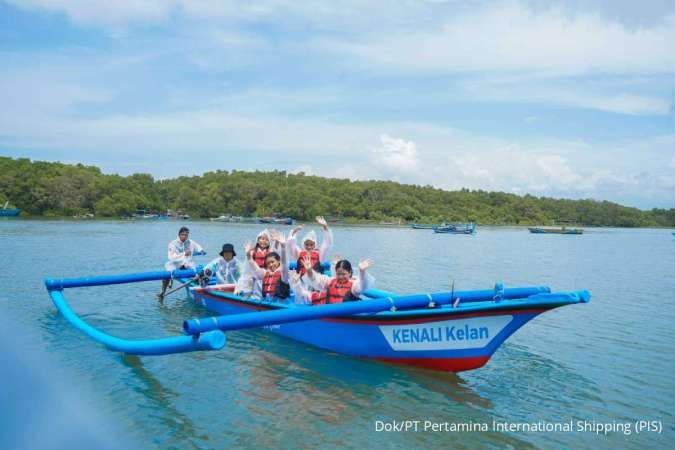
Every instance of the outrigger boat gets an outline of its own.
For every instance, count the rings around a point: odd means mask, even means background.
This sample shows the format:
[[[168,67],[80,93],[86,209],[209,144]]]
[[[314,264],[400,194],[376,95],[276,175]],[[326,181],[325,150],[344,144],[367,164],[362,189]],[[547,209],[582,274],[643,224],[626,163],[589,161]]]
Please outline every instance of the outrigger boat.
[[[140,355],[160,355],[192,351],[221,349],[226,341],[224,331],[263,327],[274,333],[327,350],[352,356],[437,370],[455,372],[479,368],[485,364],[501,344],[518,329],[543,312],[562,306],[590,302],[590,293],[585,291],[551,293],[549,287],[528,287],[504,289],[501,283],[489,290],[440,292],[402,295],[372,289],[365,292],[361,301],[316,306],[296,305],[290,300],[243,298],[232,293],[232,286],[223,285],[192,288],[191,293],[195,302],[218,315],[211,317],[186,320],[183,324],[185,335],[150,340],[132,341],[111,336],[86,323],[70,308],[64,295],[64,289],[179,278],[188,279],[197,275],[192,269],[172,272],[153,272],[71,279],[47,279],[45,284],[53,303],[68,321],[91,338],[114,351]]]

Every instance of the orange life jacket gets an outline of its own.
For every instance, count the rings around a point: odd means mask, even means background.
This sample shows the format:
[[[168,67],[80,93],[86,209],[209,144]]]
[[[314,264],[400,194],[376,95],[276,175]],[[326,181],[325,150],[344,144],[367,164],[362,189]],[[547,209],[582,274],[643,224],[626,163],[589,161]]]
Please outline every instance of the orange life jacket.
[[[273,272],[266,271],[262,281],[262,293],[263,297],[272,296],[270,297],[284,298],[288,298],[290,294],[290,289],[289,285],[281,280],[282,270],[277,270]]]
[[[355,299],[351,291],[353,283],[352,279],[342,282],[338,281],[338,279],[334,277],[328,284],[326,292],[326,303],[341,303],[345,301],[350,301]]]
[[[319,271],[317,272],[323,273],[320,262],[320,253],[316,250],[312,250],[309,254],[311,261],[313,269]],[[306,257],[308,253],[306,250],[302,250],[299,254],[297,262],[297,270],[300,275],[303,275],[307,272],[303,263],[304,258]]]
[[[270,248],[268,247],[264,249],[261,249],[257,247],[256,248],[253,253],[253,259],[257,265],[261,268],[265,268],[266,267],[265,262],[267,254],[270,252]]]

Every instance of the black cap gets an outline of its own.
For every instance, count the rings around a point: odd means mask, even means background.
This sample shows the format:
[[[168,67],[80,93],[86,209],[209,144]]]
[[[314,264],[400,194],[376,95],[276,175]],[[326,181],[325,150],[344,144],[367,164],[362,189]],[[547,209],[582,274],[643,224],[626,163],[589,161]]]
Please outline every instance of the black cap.
[[[224,244],[220,253],[219,253],[222,257],[224,252],[230,252],[234,255],[232,256],[236,256],[236,253],[232,244],[226,243],[228,244]]]

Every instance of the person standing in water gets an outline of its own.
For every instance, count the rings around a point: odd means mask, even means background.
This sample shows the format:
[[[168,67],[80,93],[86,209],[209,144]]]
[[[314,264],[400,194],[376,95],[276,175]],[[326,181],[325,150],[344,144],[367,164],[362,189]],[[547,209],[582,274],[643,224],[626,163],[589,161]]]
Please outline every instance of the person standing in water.
[[[189,229],[186,227],[180,227],[178,234],[178,238],[172,241],[168,245],[168,260],[165,264],[165,269],[172,272],[176,270],[194,269],[196,265],[192,258],[196,254],[206,254],[202,246],[195,241],[189,239]],[[162,280],[162,290],[157,296],[159,300],[163,300],[166,291],[170,284],[171,280]]]

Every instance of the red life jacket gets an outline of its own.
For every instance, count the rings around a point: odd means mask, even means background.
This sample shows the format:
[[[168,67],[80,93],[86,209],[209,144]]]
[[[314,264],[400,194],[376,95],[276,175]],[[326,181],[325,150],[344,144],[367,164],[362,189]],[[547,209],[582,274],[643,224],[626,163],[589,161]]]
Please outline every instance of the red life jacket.
[[[315,291],[310,293],[310,298],[312,305],[317,305],[326,304],[327,292],[325,291]]]
[[[353,283],[352,279],[342,282],[338,281],[338,279],[334,277],[328,284],[326,294],[326,303],[340,303],[354,299],[354,297],[351,291]]]
[[[290,289],[289,285],[281,280],[282,270],[277,270],[274,272],[266,271],[262,281],[262,296],[264,297],[271,296],[269,297],[288,298],[290,294]]]
[[[253,253],[253,259],[257,265],[261,268],[265,268],[266,267],[265,262],[267,254],[270,252],[270,248],[268,247],[264,249],[261,249],[257,247],[256,248]]]
[[[297,262],[297,270],[300,275],[305,275],[306,271],[303,261],[308,253],[306,250],[302,250],[299,255]],[[318,266],[321,267],[320,262],[320,253],[316,250],[312,250],[309,254],[311,259],[312,267],[315,268]]]

